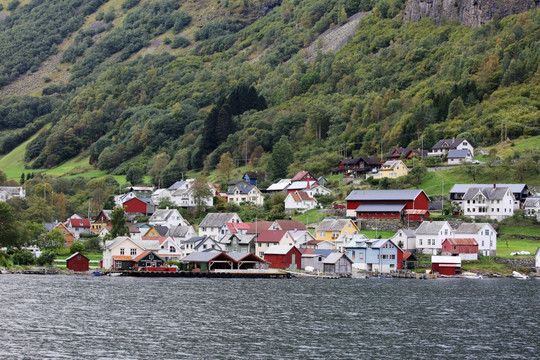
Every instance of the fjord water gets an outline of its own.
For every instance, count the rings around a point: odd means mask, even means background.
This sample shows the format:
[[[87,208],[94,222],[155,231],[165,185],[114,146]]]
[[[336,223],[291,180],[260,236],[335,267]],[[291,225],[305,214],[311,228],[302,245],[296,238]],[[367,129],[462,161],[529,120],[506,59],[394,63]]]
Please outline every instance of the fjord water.
[[[0,280],[0,359],[180,359],[209,358],[266,359],[270,358],[375,359],[417,358],[444,359],[540,359],[540,280],[520,281],[512,279],[466,280],[399,280],[377,279],[308,280],[141,278],[118,277],[12,275],[1,275]]]

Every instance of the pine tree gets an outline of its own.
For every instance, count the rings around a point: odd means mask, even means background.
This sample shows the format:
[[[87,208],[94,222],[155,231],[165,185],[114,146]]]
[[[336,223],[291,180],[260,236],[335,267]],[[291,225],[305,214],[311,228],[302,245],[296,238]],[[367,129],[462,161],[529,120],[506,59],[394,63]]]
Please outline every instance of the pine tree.
[[[294,156],[292,148],[286,136],[282,136],[279,142],[276,143],[273,148],[270,166],[270,171],[272,174],[273,179],[278,179],[285,178],[287,174],[287,169],[290,164],[294,161]]]

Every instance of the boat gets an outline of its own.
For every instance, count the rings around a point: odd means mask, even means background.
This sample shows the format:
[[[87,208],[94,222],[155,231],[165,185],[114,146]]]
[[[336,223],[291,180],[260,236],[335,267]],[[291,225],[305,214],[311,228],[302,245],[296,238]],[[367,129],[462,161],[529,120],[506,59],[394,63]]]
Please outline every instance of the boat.
[[[468,279],[483,279],[482,275],[464,275],[463,278]]]
[[[106,275],[111,276],[120,276],[123,274],[119,272],[111,272]]]
[[[512,277],[517,279],[520,280],[530,280],[530,277],[527,275],[522,274],[516,271],[513,271],[512,273]]]
[[[99,271],[94,271],[93,274],[95,276],[104,276],[105,274]]]
[[[385,279],[392,279],[394,278],[390,275],[378,275],[378,278]]]

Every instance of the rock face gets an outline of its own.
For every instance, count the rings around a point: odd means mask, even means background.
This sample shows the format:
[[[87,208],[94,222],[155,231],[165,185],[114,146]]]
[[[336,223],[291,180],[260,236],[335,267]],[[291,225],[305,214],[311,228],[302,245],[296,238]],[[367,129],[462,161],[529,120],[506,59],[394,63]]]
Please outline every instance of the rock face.
[[[405,11],[404,20],[416,22],[425,17],[432,17],[438,25],[443,18],[452,21],[458,21],[463,25],[473,27],[481,25],[491,20],[496,15],[500,18],[519,13],[524,12],[539,5],[540,0],[408,0],[406,6]]]

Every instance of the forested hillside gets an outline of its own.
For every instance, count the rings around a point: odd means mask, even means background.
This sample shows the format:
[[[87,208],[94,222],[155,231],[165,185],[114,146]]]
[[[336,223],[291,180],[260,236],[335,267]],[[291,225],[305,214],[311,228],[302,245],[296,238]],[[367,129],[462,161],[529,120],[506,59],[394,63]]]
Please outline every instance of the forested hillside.
[[[479,147],[499,142],[502,125],[511,139],[540,134],[540,14],[538,9],[492,21],[473,29],[454,22],[424,18],[415,23],[404,21],[405,0],[260,0],[48,1],[35,0],[17,5],[11,0],[0,14],[0,86],[8,84],[29,71],[36,71],[47,56],[58,53],[58,45],[70,38],[56,70],[70,73],[68,81],[56,80],[53,73],[44,79],[41,95],[0,98],[0,153],[5,154],[49,124],[27,147],[25,157],[29,169],[53,167],[82,153],[98,168],[119,175],[137,168],[165,185],[179,178],[184,170],[214,169],[222,154],[229,151],[238,163],[262,169],[275,169],[270,158],[275,145],[289,143],[295,153],[292,164],[280,163],[292,173],[301,168],[320,174],[328,171],[343,155],[378,155],[393,146],[430,147],[440,138],[466,137]],[[320,52],[308,62],[305,49],[313,43],[320,49],[326,48],[318,36],[325,31],[344,24],[358,12],[367,12],[349,42],[336,52]],[[56,7],[70,10],[58,12]],[[24,35],[27,27],[32,35]]]

